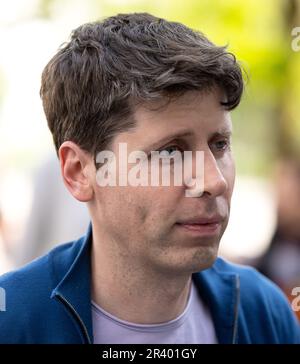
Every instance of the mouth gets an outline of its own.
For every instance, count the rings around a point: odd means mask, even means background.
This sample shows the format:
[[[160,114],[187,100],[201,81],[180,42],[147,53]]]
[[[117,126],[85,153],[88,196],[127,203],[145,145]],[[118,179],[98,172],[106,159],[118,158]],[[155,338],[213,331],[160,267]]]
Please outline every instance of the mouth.
[[[177,222],[176,225],[183,232],[198,236],[215,236],[220,234],[223,219],[219,217],[215,217],[213,218],[209,218],[193,219],[180,222]]]

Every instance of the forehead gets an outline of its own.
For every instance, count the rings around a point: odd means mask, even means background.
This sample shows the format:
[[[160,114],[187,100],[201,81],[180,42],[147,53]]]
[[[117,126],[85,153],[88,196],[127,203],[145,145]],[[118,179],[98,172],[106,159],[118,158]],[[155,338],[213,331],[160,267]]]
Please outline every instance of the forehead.
[[[222,92],[217,90],[213,90],[209,92],[190,91],[168,103],[165,101],[157,101],[140,105],[134,110],[134,117],[136,124],[135,128],[127,132],[119,134],[116,138],[115,142],[132,142],[137,145],[141,145],[145,142],[153,142],[165,139],[172,135],[185,135],[195,138],[205,138],[210,135],[216,133],[230,133],[232,128],[230,114],[220,103],[224,101]]]

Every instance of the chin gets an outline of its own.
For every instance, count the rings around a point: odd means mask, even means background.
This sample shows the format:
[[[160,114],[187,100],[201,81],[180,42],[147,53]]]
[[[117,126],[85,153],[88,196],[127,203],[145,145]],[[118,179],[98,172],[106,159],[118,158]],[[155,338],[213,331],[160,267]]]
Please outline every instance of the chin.
[[[191,274],[202,271],[211,267],[214,263],[217,257],[218,249],[211,247],[204,249],[199,249],[191,255],[187,256],[182,255],[173,261],[172,265],[167,264],[169,269],[174,273],[179,274],[177,273]]]
[[[194,273],[210,268],[215,262],[217,258],[218,250],[216,249],[211,248],[211,249],[205,251],[201,250],[196,252],[193,258],[192,265],[191,263],[192,273]]]

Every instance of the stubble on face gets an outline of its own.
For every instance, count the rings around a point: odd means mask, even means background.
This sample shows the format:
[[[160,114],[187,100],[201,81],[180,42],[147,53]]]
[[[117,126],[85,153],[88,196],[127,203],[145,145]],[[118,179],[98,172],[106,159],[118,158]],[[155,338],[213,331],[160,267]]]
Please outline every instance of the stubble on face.
[[[98,208],[101,213],[102,221],[97,220],[94,212],[94,219],[99,226],[98,231],[104,232],[102,241],[103,251],[109,250],[111,255],[115,254],[115,261],[120,265],[122,260],[131,269],[158,272],[162,274],[171,274],[190,273],[205,269],[212,265],[216,258],[220,239],[227,225],[234,178],[234,166],[230,151],[221,156],[215,155],[216,163],[228,185],[227,191],[217,196],[205,196],[198,198],[188,198],[184,196],[185,186],[177,187],[173,186],[165,187],[106,187],[101,189],[97,187],[97,202]],[[212,153],[209,143],[209,135],[224,128],[230,128],[231,123],[228,114],[220,106],[220,93],[205,94],[193,92],[178,103],[171,104],[166,108],[157,112],[141,108],[137,111],[135,116],[138,122],[137,127],[134,131],[123,133],[116,137],[113,149],[117,150],[118,143],[124,142],[128,144],[128,152],[142,149],[148,152],[148,145],[155,143],[158,139],[176,129],[189,128],[192,136],[179,142],[194,151],[204,147],[206,153]],[[216,213],[225,216],[218,235],[206,237],[198,237],[186,235],[175,225],[177,220],[188,216],[201,215],[208,216]]]

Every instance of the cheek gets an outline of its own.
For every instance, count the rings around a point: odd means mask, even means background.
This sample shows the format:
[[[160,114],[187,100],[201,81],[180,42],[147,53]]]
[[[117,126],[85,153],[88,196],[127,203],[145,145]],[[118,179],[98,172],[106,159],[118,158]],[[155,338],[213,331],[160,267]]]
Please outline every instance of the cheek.
[[[172,218],[177,207],[181,200],[183,194],[182,190],[185,187],[169,187],[137,187],[127,186],[125,187],[107,187],[103,188],[97,192],[97,213],[100,223],[104,223],[110,231],[123,237],[134,236],[155,237],[165,234],[172,222]]]
[[[146,220],[150,210],[153,205],[155,206],[155,197],[141,187],[122,186],[124,187],[109,187],[105,190],[102,190],[97,199],[99,208],[104,212],[102,214],[105,220],[111,218],[115,225],[120,224],[126,224],[130,226],[134,224],[141,224]]]
[[[235,182],[236,170],[234,161],[232,158],[231,163],[231,164],[228,169],[228,188],[230,192],[230,197],[232,194]]]
[[[147,217],[147,205],[145,201],[141,200],[141,196],[133,188],[125,187],[109,187],[102,190],[97,196],[97,214],[96,218],[99,222],[99,226],[105,226],[105,231],[117,241],[121,241],[125,242],[137,240],[136,238],[142,235],[143,231],[144,222]]]
[[[173,187],[169,186],[167,187],[149,187],[142,189],[133,190],[132,194],[135,198],[134,205],[134,210],[142,230],[146,234],[150,236],[156,236],[161,233],[163,234],[170,224],[175,211],[182,198],[182,187]]]
[[[235,180],[235,178],[236,172],[234,159],[231,153],[228,153],[218,164],[220,170],[227,184],[227,186],[226,197],[230,199],[233,191]]]

